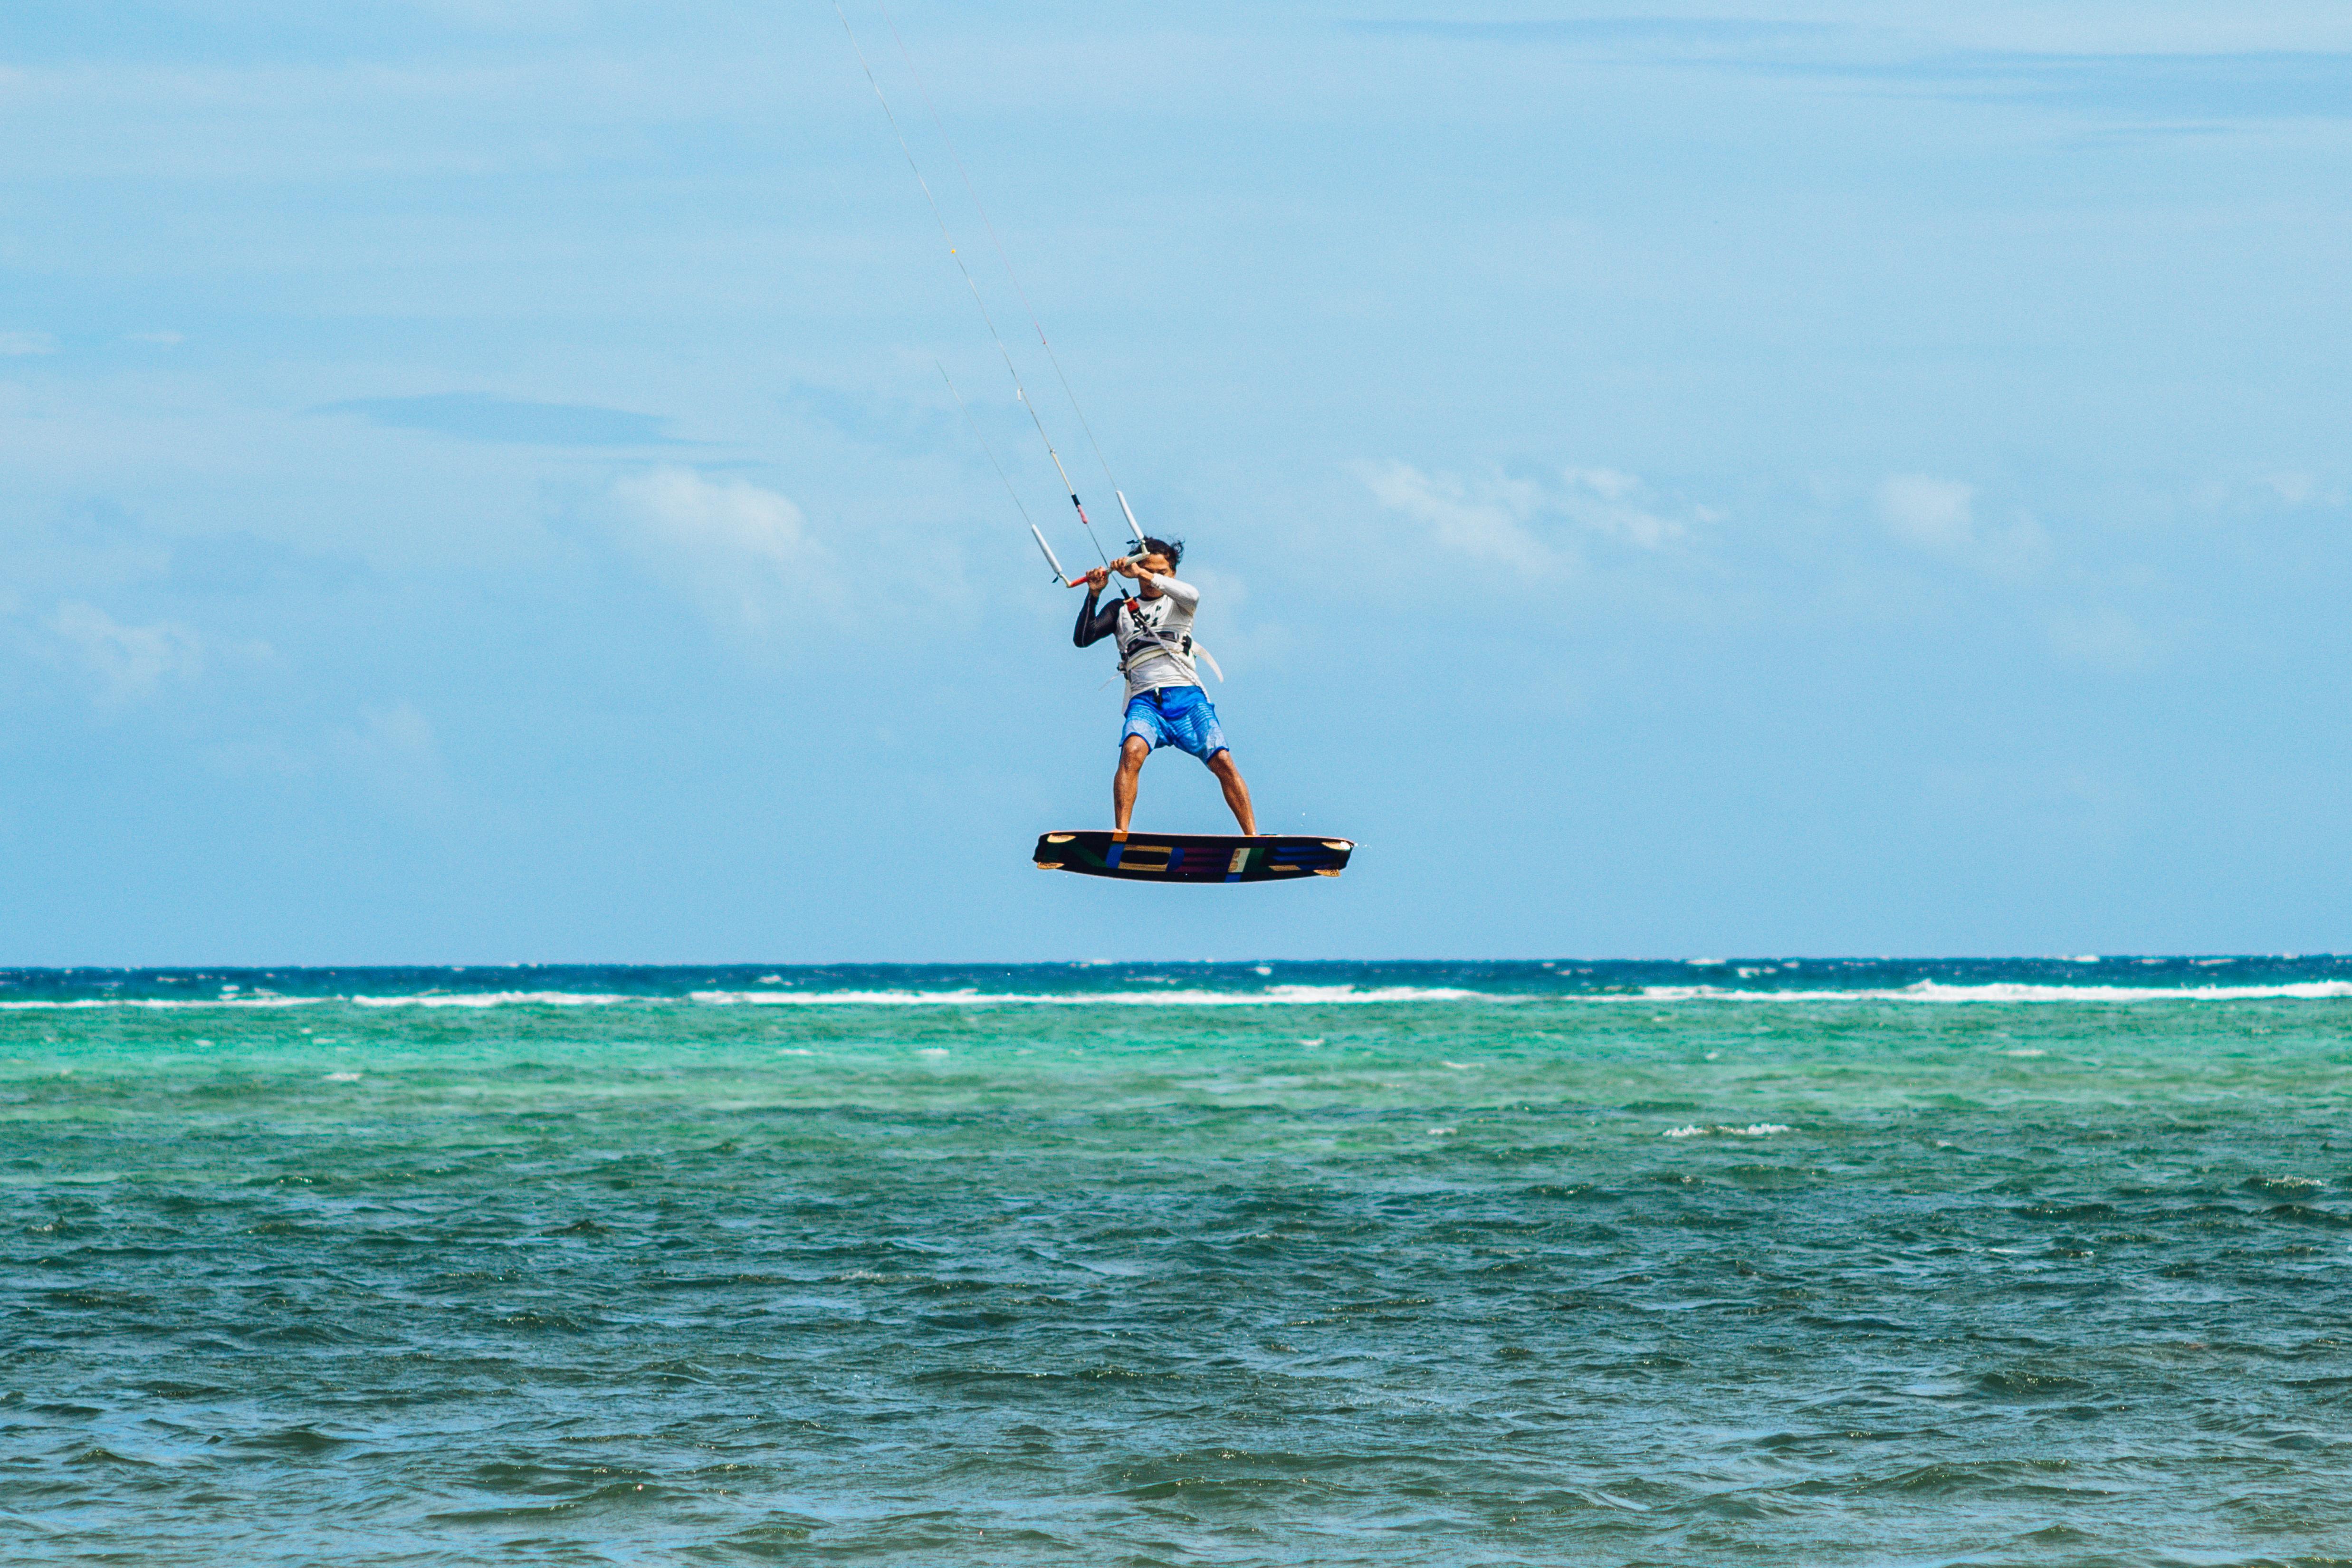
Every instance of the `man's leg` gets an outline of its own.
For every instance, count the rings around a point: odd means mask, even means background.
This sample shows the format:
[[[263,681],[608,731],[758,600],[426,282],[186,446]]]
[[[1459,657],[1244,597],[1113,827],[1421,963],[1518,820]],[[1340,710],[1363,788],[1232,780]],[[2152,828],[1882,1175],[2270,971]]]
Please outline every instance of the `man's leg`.
[[[1137,795],[1139,772],[1151,748],[1140,736],[1129,735],[1123,741],[1119,761],[1113,783],[1115,829],[1122,834],[1128,830]]]
[[[1225,800],[1245,836],[1256,836],[1254,809],[1246,784],[1234,763],[1230,750],[1220,750],[1210,760],[1208,765],[1220,783]],[[1129,797],[1132,799],[1132,789],[1130,785]]]

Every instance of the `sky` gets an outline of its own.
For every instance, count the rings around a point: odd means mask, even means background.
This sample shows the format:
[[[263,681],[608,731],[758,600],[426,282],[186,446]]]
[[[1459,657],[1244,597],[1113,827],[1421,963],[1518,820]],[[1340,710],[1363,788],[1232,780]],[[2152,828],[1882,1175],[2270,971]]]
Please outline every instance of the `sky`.
[[[1349,874],[1304,885],[1153,889],[1034,870],[1036,833],[1107,826],[1120,696],[1024,531],[1034,519],[1073,565],[1093,553],[828,0],[132,0],[0,16],[0,964],[117,964],[2343,952],[2352,755],[2343,712],[2352,595],[2352,11],[2337,4],[1485,5],[845,0],[847,15],[1044,424],[1098,524],[1122,488],[1148,528],[1185,538],[1218,709],[1265,826],[1358,840]],[[1172,751],[1145,767],[1139,826],[1229,831],[1213,779]],[[925,107],[927,94],[1000,236],[1016,290]],[[1036,345],[1026,291],[1076,401]]]

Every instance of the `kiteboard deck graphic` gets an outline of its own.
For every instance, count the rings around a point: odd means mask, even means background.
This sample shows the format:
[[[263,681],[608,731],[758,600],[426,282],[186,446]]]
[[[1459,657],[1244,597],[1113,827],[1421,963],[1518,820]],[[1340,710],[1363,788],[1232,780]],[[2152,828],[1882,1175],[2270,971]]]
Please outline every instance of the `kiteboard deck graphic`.
[[[1123,836],[1108,831],[1045,832],[1037,841],[1033,859],[1039,868],[1144,881],[1211,883],[1284,880],[1310,876],[1338,877],[1347,865],[1355,845],[1348,840],[1300,835],[1229,836],[1170,834],[1132,831]]]

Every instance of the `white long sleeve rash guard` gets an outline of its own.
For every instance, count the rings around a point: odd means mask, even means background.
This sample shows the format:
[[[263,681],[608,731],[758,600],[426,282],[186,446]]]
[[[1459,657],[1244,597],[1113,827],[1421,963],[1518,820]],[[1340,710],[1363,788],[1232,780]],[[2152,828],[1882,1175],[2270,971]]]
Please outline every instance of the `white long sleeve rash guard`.
[[[1090,587],[1078,616],[1073,642],[1081,648],[1115,635],[1127,683],[1127,699],[1163,687],[1196,686],[1202,684],[1192,655],[1192,625],[1200,596],[1198,589],[1171,576],[1145,575],[1139,580],[1159,591],[1159,597],[1126,599],[1097,607],[1099,590]]]

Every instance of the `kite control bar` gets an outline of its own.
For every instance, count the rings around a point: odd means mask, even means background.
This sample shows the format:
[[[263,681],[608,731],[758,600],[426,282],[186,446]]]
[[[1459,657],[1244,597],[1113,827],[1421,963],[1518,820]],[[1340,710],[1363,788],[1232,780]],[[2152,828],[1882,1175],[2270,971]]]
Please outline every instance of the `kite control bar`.
[[[1132,535],[1139,550],[1146,544],[1146,539],[1123,492],[1115,489],[1114,492],[1129,524]]]
[[[1066,587],[1073,588],[1087,585],[1087,578],[1083,576],[1074,578],[1070,577],[1037,526],[1033,521],[1031,531],[1055,574]]]
[[[1032,522],[1031,531],[1056,576],[1066,588],[1083,585],[1084,578],[1074,579],[1070,578],[1040,530]]]
[[[1070,578],[1036,525],[1032,521],[1031,531],[1055,573],[1066,587],[1076,587],[1086,584],[1086,577]],[[1146,539],[1123,492],[1114,490],[1137,546],[1137,559],[1140,558]],[[1087,522],[1090,532],[1091,527],[1080,505],[1078,511],[1082,522]],[[1078,506],[1077,497],[1072,492],[1071,499],[1075,506]],[[1106,567],[1116,563],[1106,560]]]

